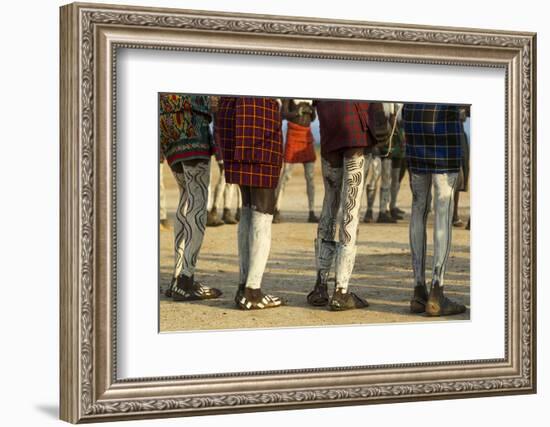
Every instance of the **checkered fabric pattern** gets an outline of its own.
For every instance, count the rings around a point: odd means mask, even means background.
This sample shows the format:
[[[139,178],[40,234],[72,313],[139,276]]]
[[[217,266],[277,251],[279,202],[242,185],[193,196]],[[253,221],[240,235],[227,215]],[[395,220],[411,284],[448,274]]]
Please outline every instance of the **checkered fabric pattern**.
[[[215,139],[220,144],[225,170],[226,182],[246,186],[268,188],[273,188],[277,186],[281,168],[283,151],[280,106],[274,98],[231,97],[222,97],[215,118]]]
[[[347,148],[362,147],[367,147],[369,143],[367,133],[368,103],[364,102],[340,101],[317,101],[316,106],[320,123],[321,151],[322,154],[336,151]]]
[[[405,104],[403,108],[403,119],[406,142],[406,155],[411,172],[423,174],[428,173],[451,173],[460,171],[462,154],[461,141],[463,129],[459,114],[459,106],[455,105],[435,104]]]
[[[223,162],[223,159],[221,146],[219,141],[220,135],[220,134],[216,129],[216,125],[217,121],[216,117],[217,113],[213,113],[213,121],[212,125],[214,146],[214,151],[213,155],[214,155],[217,162]]]

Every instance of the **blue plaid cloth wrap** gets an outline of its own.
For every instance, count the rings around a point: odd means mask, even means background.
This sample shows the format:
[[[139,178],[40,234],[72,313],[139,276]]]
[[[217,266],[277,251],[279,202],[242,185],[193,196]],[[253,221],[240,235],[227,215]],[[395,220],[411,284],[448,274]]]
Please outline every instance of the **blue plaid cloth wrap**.
[[[463,128],[459,112],[460,106],[456,105],[436,104],[412,104],[404,104],[402,115],[406,142],[406,155],[410,171],[417,174],[436,173],[448,173],[459,172],[462,159],[461,136],[463,132]]]

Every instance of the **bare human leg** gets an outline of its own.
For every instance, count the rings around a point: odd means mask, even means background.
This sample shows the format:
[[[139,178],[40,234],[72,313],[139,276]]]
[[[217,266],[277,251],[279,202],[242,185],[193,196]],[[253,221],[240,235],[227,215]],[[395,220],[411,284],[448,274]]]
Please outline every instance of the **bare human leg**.
[[[409,229],[409,236],[412,258],[412,263],[415,286],[414,289],[413,297],[410,303],[410,310],[414,313],[424,313],[428,294],[425,281],[425,269],[427,238],[426,231],[427,217],[429,212],[431,184],[431,174],[422,174],[410,173],[410,185],[413,198],[411,212],[411,219]]]
[[[313,162],[303,163],[304,168],[304,172],[306,183],[306,189],[308,200],[308,210],[309,208],[308,222],[313,223],[318,223],[319,219],[314,212],[315,193],[314,176],[314,169],[315,163]]]
[[[440,316],[460,314],[466,310],[465,306],[446,297],[444,293],[444,278],[447,261],[451,249],[452,235],[452,224],[454,201],[454,193],[456,188],[458,175],[457,173],[442,173],[432,175],[434,187],[434,209],[435,213],[434,230],[434,262],[433,266],[431,288],[426,307],[426,314],[430,316]]]
[[[368,302],[348,290],[350,280],[353,270],[356,254],[360,203],[362,190],[364,186],[364,165],[365,161],[363,150],[349,149],[344,151],[343,162],[342,193],[341,203],[342,213],[339,235],[339,242],[336,248],[335,275],[336,279],[335,291],[330,302],[330,309],[336,311],[367,307]]]
[[[177,266],[179,270],[176,282],[171,288],[173,299],[177,301],[199,300],[217,298],[222,292],[215,288],[210,288],[193,279],[198,258],[203,241],[206,223],[208,190],[210,175],[210,166],[208,161],[200,160],[183,161],[182,172],[176,174],[177,180],[183,180],[182,188],[185,188],[185,200],[179,202],[184,204],[185,208],[180,211],[178,208],[178,214],[184,213],[180,216],[181,226],[180,235],[181,243],[175,247],[178,252]]]
[[[334,155],[329,158],[322,158],[322,171],[325,191],[322,208],[317,233],[317,237],[314,242],[315,252],[315,259],[317,271],[317,277],[314,289],[307,295],[307,300],[310,305],[317,306],[323,306],[327,305],[329,301],[328,288],[328,281],[331,265],[332,267],[336,249],[336,243],[334,240],[336,232],[336,220],[339,208],[342,188],[342,161],[341,156]]]
[[[244,254],[239,253],[239,257],[246,272],[246,280],[244,284],[244,289],[237,299],[237,305],[244,310],[272,308],[282,305],[283,301],[275,296],[262,293],[261,286],[263,276],[269,255],[271,243],[271,227],[275,202],[275,190],[268,188],[241,187],[243,198],[243,213],[246,206],[250,211],[250,223],[248,229],[248,266],[245,266]],[[246,247],[244,234],[238,249]]]

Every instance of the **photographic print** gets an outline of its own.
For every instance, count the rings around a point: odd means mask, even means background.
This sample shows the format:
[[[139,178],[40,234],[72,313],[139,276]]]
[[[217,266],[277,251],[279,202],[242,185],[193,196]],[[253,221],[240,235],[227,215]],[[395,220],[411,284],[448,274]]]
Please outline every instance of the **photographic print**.
[[[469,184],[470,105],[204,95],[159,92],[159,126],[160,332],[176,331],[319,326],[469,319],[470,271],[470,220]]]
[[[536,392],[536,33],[108,5],[74,4],[60,8],[60,418],[73,423],[520,394]]]

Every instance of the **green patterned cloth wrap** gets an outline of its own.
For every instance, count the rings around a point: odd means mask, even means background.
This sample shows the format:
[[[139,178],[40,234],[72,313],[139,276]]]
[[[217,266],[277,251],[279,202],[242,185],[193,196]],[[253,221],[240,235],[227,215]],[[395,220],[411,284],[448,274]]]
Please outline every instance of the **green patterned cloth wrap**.
[[[186,95],[170,93],[161,93],[159,99],[159,131],[162,154],[167,160],[170,166],[182,161],[200,158],[209,159],[214,152],[214,144],[210,127],[212,116],[209,98],[205,96]]]
[[[405,146],[404,148],[405,140],[405,136],[403,128],[398,121],[392,140],[392,147],[391,152],[392,158],[405,158]]]

